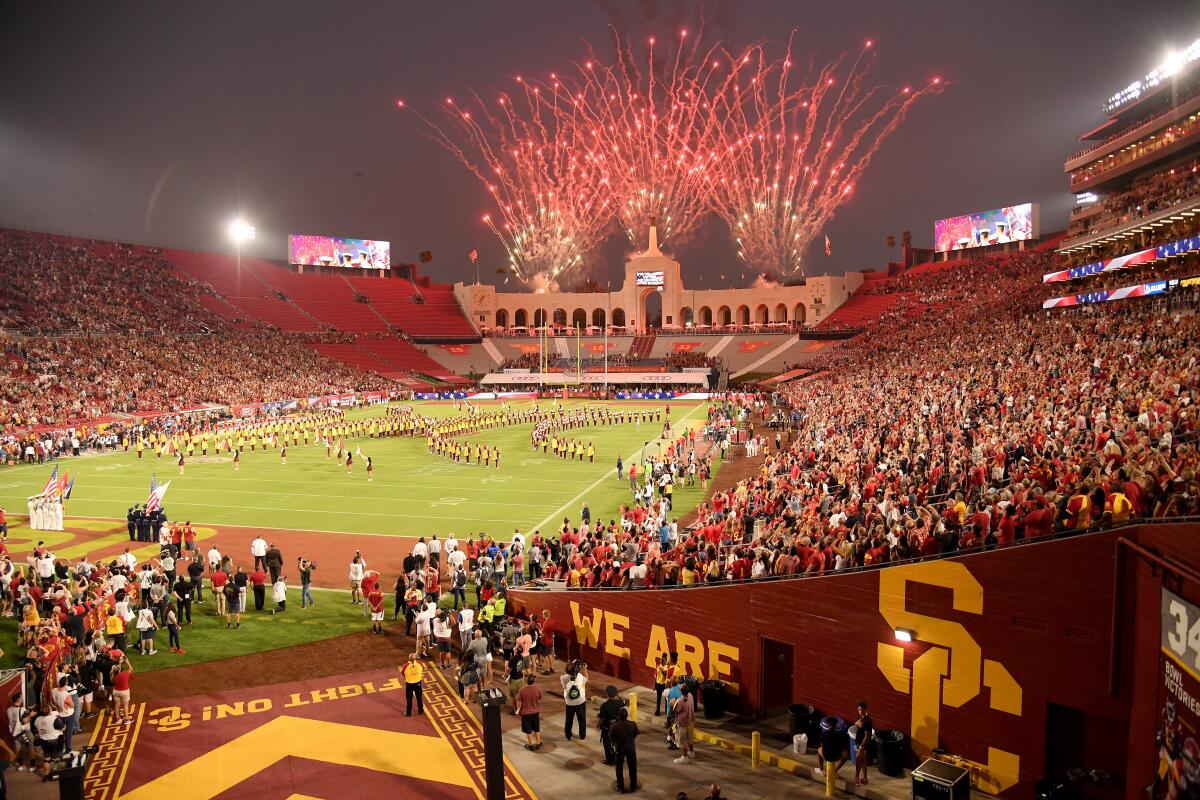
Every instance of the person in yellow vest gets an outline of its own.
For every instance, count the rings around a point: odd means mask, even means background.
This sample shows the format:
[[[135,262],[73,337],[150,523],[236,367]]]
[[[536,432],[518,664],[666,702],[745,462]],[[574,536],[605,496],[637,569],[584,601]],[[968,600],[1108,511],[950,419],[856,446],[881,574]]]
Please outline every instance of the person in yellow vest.
[[[595,453],[594,443],[589,441],[587,448],[587,456],[590,463],[594,463]]]
[[[423,715],[423,694],[422,683],[424,675],[423,665],[419,662],[417,654],[413,653],[401,669],[405,684],[406,707],[405,716],[412,716],[413,696],[417,697],[417,715]]]
[[[137,458],[140,459],[143,457],[143,452],[145,448],[145,442],[140,436],[137,440],[136,447]]]

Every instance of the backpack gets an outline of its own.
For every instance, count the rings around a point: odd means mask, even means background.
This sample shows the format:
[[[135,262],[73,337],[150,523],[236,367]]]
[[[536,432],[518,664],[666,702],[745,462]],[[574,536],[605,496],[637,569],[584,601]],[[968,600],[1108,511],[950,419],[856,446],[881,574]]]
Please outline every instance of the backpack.
[[[572,681],[566,693],[566,698],[569,700],[578,700],[581,696],[581,691],[577,683]]]

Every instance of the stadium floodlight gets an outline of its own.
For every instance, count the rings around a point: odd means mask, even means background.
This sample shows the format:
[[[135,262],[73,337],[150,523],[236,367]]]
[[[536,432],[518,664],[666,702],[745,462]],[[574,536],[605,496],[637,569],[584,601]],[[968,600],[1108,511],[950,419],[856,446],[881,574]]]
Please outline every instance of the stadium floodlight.
[[[256,239],[256,228],[243,220],[239,218],[230,222],[228,228],[229,235],[235,242],[240,243],[246,241]]]

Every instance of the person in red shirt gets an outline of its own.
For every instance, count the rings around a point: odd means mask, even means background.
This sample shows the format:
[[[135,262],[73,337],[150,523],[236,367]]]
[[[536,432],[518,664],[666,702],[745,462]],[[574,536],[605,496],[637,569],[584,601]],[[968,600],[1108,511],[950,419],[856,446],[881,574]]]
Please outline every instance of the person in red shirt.
[[[739,549],[737,552],[737,557],[733,562],[731,566],[731,574],[733,580],[748,580],[751,575],[752,565],[750,561],[746,556],[745,552]]]
[[[1009,505],[1004,511],[999,523],[996,534],[996,547],[1004,547],[1010,545],[1015,541],[1016,514],[1014,505]]]
[[[113,668],[111,676],[113,707],[113,716],[122,724],[129,724],[132,719],[130,712],[130,702],[131,694],[130,683],[133,676],[133,669],[127,658],[122,654],[118,663]]]
[[[215,613],[219,616],[224,615],[226,606],[224,593],[223,589],[229,579],[228,574],[222,570],[217,569],[210,577],[212,591],[215,598]]]
[[[265,588],[266,574],[260,564],[249,576],[251,583],[256,611],[263,611],[265,603]]]
[[[385,605],[384,596],[379,588],[378,583],[373,582],[370,591],[365,595],[371,618],[372,633],[380,635],[383,633],[383,629],[382,624],[385,612]]]

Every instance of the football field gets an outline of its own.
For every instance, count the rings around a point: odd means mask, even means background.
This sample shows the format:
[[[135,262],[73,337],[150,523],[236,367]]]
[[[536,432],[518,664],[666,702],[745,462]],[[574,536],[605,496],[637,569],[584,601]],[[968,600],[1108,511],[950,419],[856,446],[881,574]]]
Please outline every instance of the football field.
[[[160,484],[171,481],[163,505],[170,519],[202,524],[412,537],[453,532],[460,537],[485,532],[506,540],[514,530],[554,532],[564,516],[577,523],[582,502],[588,501],[595,519],[610,519],[630,497],[627,481],[618,480],[615,470],[618,455],[628,465],[658,451],[662,424],[628,423],[572,430],[571,438],[596,444],[596,463],[568,461],[530,449],[530,424],[481,431],[465,439],[501,447],[501,467],[456,463],[428,452],[424,437],[359,438],[345,441],[348,448],[374,460],[374,480],[367,482],[364,458],[356,455],[351,473],[317,442],[288,448],[286,465],[277,449],[243,453],[237,471],[230,455],[195,452],[181,476],[174,456],[146,451],[140,460],[133,450],[60,461],[76,483],[65,509],[68,517],[123,520],[130,505],[146,502],[152,476]],[[25,514],[27,497],[41,490],[53,466],[49,464],[7,468],[0,477],[0,503],[12,514]],[[676,436],[686,427],[703,426],[707,404],[673,402],[670,414]],[[695,507],[701,495],[698,485],[675,493],[675,511],[678,516]],[[412,404],[422,416],[458,415],[452,402],[420,402]],[[664,402],[614,403],[613,407],[628,410],[663,410]],[[384,406],[349,412],[351,418],[384,415]],[[569,407],[583,406],[583,401],[559,401]]]

